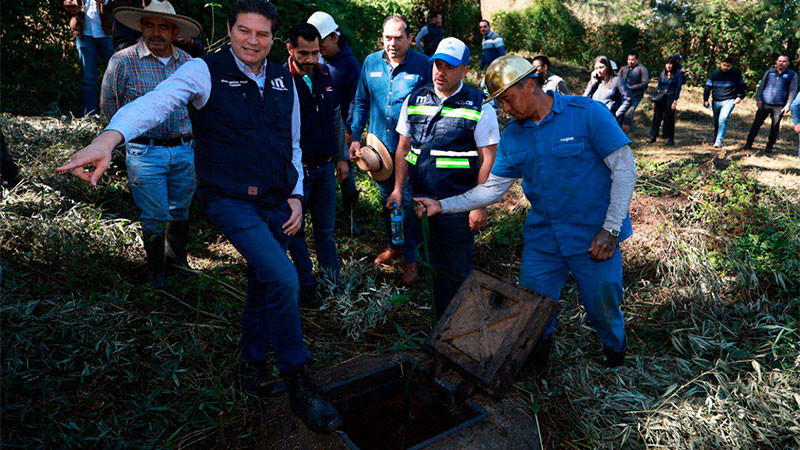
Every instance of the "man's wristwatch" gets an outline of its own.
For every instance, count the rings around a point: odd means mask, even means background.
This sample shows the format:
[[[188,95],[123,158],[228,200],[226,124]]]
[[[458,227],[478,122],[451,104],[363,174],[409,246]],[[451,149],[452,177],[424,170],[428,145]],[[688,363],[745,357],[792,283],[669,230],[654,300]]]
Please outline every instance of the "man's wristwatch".
[[[607,228],[602,228],[606,231],[613,236],[618,238],[620,234],[620,231],[618,230],[614,230]]]

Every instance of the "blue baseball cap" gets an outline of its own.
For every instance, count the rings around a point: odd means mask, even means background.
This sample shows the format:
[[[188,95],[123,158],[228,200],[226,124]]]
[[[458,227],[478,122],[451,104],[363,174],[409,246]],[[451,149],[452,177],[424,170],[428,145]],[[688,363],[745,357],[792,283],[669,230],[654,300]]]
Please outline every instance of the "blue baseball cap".
[[[470,52],[468,47],[459,39],[452,37],[448,37],[439,42],[435,54],[429,59],[432,61],[437,60],[441,60],[453,66],[469,65]]]

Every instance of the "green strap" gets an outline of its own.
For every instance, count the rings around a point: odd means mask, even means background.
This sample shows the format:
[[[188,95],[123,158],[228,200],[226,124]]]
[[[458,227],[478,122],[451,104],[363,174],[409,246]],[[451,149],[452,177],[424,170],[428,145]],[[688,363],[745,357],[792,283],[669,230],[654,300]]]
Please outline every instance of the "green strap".
[[[406,155],[405,160],[412,165],[416,165],[418,159],[418,155],[412,152],[410,152]]]
[[[464,168],[468,169],[470,167],[469,158],[436,158],[436,168],[449,169],[459,169]]]
[[[457,108],[443,107],[440,114],[444,117],[459,118],[475,121],[479,121],[482,112],[466,108]],[[409,105],[407,111],[409,115],[416,115],[435,116],[439,111],[439,107],[428,105]]]

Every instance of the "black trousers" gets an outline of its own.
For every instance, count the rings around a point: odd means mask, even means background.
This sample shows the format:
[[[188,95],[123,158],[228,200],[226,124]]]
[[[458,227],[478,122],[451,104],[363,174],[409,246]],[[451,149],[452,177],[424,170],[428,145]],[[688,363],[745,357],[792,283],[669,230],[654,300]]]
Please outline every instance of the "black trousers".
[[[675,111],[671,109],[671,106],[673,101],[672,96],[668,95],[662,101],[652,103],[654,112],[650,133],[651,138],[655,138],[659,136],[659,131],[663,120],[663,128],[662,137],[670,140],[674,140],[675,126]]]
[[[771,118],[771,125],[766,148],[771,149],[774,145],[779,134],[780,125],[783,114],[782,110],[784,106],[771,105],[763,104],[762,107],[757,110],[754,120],[749,132],[745,147],[751,147],[762,125],[769,115]]]

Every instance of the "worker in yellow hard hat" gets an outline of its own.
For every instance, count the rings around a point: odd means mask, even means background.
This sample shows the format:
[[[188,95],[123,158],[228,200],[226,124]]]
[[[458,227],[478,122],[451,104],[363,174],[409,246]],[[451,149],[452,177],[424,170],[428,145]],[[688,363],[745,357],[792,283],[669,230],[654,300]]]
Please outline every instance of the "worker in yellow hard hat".
[[[576,278],[581,298],[589,319],[601,338],[608,366],[623,365],[627,347],[623,315],[619,306],[623,298],[621,251],[618,243],[632,234],[628,209],[635,183],[636,173],[630,142],[609,110],[600,103],[589,98],[563,95],[556,92],[545,93],[541,88],[538,74],[528,61],[516,55],[506,55],[494,61],[487,69],[486,87],[490,95],[487,101],[498,99],[498,108],[515,118],[503,130],[498,147],[497,158],[487,181],[464,194],[440,200],[416,198],[418,215],[426,209],[428,215],[469,211],[499,201],[517,178],[522,178],[522,187],[531,205],[524,229],[525,246],[521,263],[520,284],[557,300],[570,272]],[[556,322],[554,318],[531,354],[530,361],[536,371],[544,371],[552,345]]]

